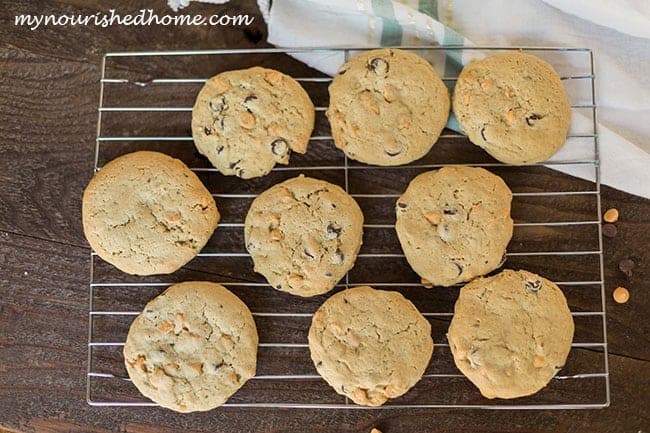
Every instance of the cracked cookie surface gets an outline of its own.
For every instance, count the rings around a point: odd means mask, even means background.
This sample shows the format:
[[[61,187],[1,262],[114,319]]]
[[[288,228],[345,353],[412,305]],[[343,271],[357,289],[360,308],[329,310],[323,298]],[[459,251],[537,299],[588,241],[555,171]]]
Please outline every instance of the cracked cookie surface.
[[[476,279],[462,288],[454,310],[454,315],[447,335],[455,363],[464,375],[478,387],[482,395],[488,398],[501,398],[508,399],[529,395],[540,391],[564,365],[570,350],[574,331],[574,322],[563,293],[554,283],[535,274],[525,271],[505,270],[495,276]]]
[[[336,284],[353,266],[362,243],[363,214],[356,201],[337,185],[301,175],[274,186],[260,194],[251,205],[245,220],[245,242],[254,264],[254,270],[264,276],[270,285],[276,289],[301,296],[314,296],[331,290]]]
[[[414,178],[396,204],[396,231],[407,261],[416,273],[433,285],[448,286],[485,274],[499,267],[505,258],[505,251],[513,232],[513,222],[510,216],[512,193],[501,178],[481,168],[467,167],[445,167],[438,170],[426,172]]]
[[[258,337],[254,321],[249,309],[239,298],[219,284],[206,282],[184,282],[170,287],[147,304],[142,313],[132,322],[124,348],[125,365],[130,378],[141,393],[162,406],[180,412],[205,411],[221,405],[249,379],[255,375]]]
[[[378,406],[405,393],[419,381],[427,367],[433,351],[433,343],[430,324],[420,313],[413,304],[398,292],[377,290],[367,286],[361,286],[339,292],[325,301],[313,316],[308,338],[311,357],[318,372],[337,393],[347,396],[359,405]]]
[[[329,87],[330,103],[327,113],[336,147],[344,151],[348,157],[365,163],[386,166],[406,164],[424,156],[435,143],[448,119],[450,107],[449,92],[431,64],[413,53],[397,49],[380,49],[362,52],[343,65]]]
[[[214,199],[198,178],[183,162],[158,152],[140,151],[119,157],[109,162],[96,173],[85,189],[82,202],[82,217],[85,236],[92,247],[101,258],[124,272],[137,275],[167,274],[176,271],[197,255],[210,238],[219,221],[219,214]]]
[[[473,61],[462,70],[453,93],[453,110],[462,128],[468,136],[471,142],[481,147],[499,161],[518,165],[545,161],[558,151],[565,143],[570,123],[571,112],[569,99],[559,77],[550,64],[535,56],[519,52],[494,55],[481,60]]]
[[[192,135],[197,148],[223,175],[234,175],[246,179],[267,175],[277,163],[288,165],[291,151],[305,154],[314,123],[315,114],[313,104],[304,89],[293,78],[274,70],[258,67],[224,72],[209,79],[198,94],[192,113]]]

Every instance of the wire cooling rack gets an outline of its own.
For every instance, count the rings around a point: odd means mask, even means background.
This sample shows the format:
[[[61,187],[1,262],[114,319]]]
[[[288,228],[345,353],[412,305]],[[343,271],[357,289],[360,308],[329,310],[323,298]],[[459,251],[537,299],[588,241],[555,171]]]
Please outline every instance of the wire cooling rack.
[[[327,87],[331,79],[288,57],[289,53],[316,63],[324,58],[344,62],[357,49],[271,49],[109,53],[103,58],[94,170],[121,154],[144,149],[161,151],[179,158],[195,171],[216,199],[222,217],[217,231],[197,258],[176,273],[165,276],[137,277],[119,272],[92,252],[89,292],[87,402],[94,406],[156,406],[142,397],[130,382],[123,365],[122,348],[131,321],[149,300],[177,281],[208,280],[222,283],[244,300],[253,312],[260,335],[257,375],[229,400],[225,407],[313,408],[320,409],[373,409],[355,405],[333,391],[317,374],[310,360],[306,337],[312,314],[327,296],[303,299],[273,290],[252,269],[252,263],[243,246],[243,219],[253,198],[273,184],[301,173],[342,185],[359,203],[365,214],[364,243],[356,265],[334,291],[361,284],[399,291],[412,300],[431,323],[436,350],[422,380],[404,396],[387,402],[382,408],[577,409],[608,407],[610,399],[603,275],[599,159],[596,113],[593,52],[580,48],[449,47],[410,48],[434,63],[448,52],[465,55],[521,49],[542,57],[556,67],[571,98],[574,121],[565,148],[548,162],[515,167],[497,162],[461,135],[446,129],[427,157],[402,167],[373,167],[354,162],[335,149],[324,113],[328,102]],[[406,262],[394,232],[394,202],[414,176],[427,170],[451,164],[481,166],[503,177],[513,191],[514,235],[508,249],[506,267],[534,271],[555,281],[567,295],[577,329],[568,362],[546,388],[533,396],[512,400],[486,400],[455,367],[445,336],[459,287],[425,289]],[[189,124],[194,97],[207,78],[221,71],[257,65],[294,71],[293,76],[306,88],[317,108],[316,126],[307,155],[292,155],[290,166],[279,166],[263,178],[246,181],[221,175],[194,150]],[[584,181],[559,172],[570,168],[596,180]],[[457,77],[441,75],[450,88]]]

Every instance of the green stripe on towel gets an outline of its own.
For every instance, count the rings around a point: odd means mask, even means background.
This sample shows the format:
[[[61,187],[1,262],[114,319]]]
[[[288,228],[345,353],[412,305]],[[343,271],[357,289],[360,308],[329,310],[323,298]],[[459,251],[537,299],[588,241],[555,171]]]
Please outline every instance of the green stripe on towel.
[[[402,28],[400,24],[396,19],[394,10],[390,0],[372,0],[373,11],[382,19],[382,31],[380,45],[383,46],[399,46],[402,42]]]

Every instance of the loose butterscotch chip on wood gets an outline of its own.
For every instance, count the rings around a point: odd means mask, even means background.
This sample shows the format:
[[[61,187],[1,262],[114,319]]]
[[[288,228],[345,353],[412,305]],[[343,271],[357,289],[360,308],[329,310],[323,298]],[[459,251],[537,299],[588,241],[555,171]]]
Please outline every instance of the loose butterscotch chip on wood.
[[[626,303],[629,299],[630,295],[628,290],[626,288],[622,287],[618,287],[613,291],[613,296],[614,300],[618,303]]]
[[[615,208],[610,208],[604,213],[603,218],[605,222],[610,223],[614,223],[618,221],[619,215],[619,211]]]

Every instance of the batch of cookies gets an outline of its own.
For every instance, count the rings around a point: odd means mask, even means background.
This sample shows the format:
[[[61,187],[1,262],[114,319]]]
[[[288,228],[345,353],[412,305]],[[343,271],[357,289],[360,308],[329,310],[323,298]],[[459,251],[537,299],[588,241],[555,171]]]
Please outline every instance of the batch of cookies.
[[[563,293],[553,282],[527,271],[504,270],[492,276],[482,277],[502,266],[513,231],[510,189],[500,177],[477,167],[449,166],[417,175],[395,203],[397,236],[409,264],[421,278],[423,287],[465,285],[461,288],[447,336],[456,366],[487,398],[517,398],[540,391],[564,364],[572,344],[574,323]],[[371,165],[393,166],[410,163],[429,153],[448,120],[450,106],[468,138],[501,162],[519,165],[545,161],[564,144],[569,127],[570,105],[560,79],[551,66],[537,57],[520,52],[493,55],[470,63],[461,73],[451,96],[431,64],[413,53],[397,49],[363,51],[342,66],[329,87],[330,101],[327,113],[335,145],[349,158]],[[132,323],[124,348],[125,367],[134,385],[145,396],[167,408],[182,412],[210,410],[226,402],[256,371],[258,336],[252,313],[238,297],[218,283],[190,281],[174,285],[149,302]],[[140,151],[119,157],[101,168],[87,186],[83,199],[83,227],[90,245],[102,259],[129,275],[173,274],[198,254],[213,235],[220,217],[214,197],[183,162],[157,152]],[[360,405],[377,406],[404,394],[422,378],[434,351],[430,322],[400,293],[363,286],[343,289],[329,298],[314,312],[307,340],[315,369],[334,390]],[[301,175],[275,185],[257,196],[248,210],[244,226],[245,245],[257,273],[263,275],[271,288],[304,297],[326,294],[335,287],[354,265],[363,240],[363,212],[352,196],[338,185]],[[300,84],[278,71],[255,67],[220,74],[208,80],[198,95],[192,113],[192,131],[196,148],[223,174],[248,179],[267,175],[277,163],[288,165],[291,151],[305,154],[314,125],[314,105]]]

